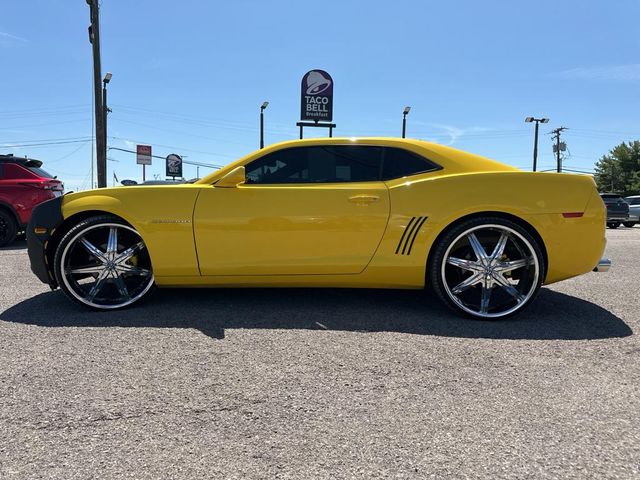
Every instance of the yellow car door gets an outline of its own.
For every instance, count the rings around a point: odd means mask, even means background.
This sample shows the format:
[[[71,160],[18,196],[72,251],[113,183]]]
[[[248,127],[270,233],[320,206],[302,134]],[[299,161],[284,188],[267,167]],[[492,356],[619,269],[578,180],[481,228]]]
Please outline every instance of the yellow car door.
[[[199,195],[194,213],[195,237],[201,275],[219,275],[357,274],[363,271],[373,256],[384,233],[389,215],[389,196],[387,187],[380,179],[381,147],[328,145],[289,148],[270,153],[246,165],[246,181],[235,187],[205,186]]]

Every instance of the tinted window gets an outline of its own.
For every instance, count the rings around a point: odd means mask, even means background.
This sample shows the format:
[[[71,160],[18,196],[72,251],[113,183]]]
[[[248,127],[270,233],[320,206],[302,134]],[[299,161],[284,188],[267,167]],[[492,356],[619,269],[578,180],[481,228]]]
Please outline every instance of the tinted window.
[[[601,196],[603,199],[605,203],[617,203],[617,202],[622,200],[622,198],[620,195],[610,194],[602,194]]]
[[[247,183],[252,184],[318,183],[351,182],[376,181],[380,178],[380,171],[382,152],[382,147],[364,146],[314,146],[293,148],[283,150],[269,154],[247,165],[246,172]]]
[[[640,198],[628,198],[626,199],[625,200],[631,205],[640,205]]]
[[[56,177],[50,174],[41,168],[37,167],[25,167],[29,170],[36,175],[43,178],[52,178],[50,179],[56,178]]]
[[[439,169],[439,166],[423,157],[408,151],[396,148],[385,148],[382,179],[385,180],[393,179]]]

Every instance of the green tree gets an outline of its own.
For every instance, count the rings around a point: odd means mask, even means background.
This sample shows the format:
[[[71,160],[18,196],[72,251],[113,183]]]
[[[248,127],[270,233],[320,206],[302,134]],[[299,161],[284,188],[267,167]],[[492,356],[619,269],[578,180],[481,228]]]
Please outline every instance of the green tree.
[[[640,193],[640,141],[632,141],[634,142],[622,143],[613,148],[607,155],[603,155],[600,160],[596,162],[594,177],[600,191],[603,192],[615,192],[626,196]]]

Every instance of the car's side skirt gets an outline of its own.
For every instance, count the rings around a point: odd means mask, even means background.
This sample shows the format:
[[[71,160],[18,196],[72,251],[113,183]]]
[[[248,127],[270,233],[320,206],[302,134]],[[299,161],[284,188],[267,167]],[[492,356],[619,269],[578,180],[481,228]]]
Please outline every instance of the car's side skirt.
[[[424,283],[417,283],[413,284],[397,282],[390,282],[382,278],[376,278],[365,273],[361,274],[323,275],[288,275],[272,276],[268,275],[260,276],[205,276],[155,277],[156,285],[161,288],[208,287],[233,287],[237,288],[278,287],[284,287],[291,288],[295,287],[308,288],[314,287],[337,288],[383,288],[416,289],[424,288]]]

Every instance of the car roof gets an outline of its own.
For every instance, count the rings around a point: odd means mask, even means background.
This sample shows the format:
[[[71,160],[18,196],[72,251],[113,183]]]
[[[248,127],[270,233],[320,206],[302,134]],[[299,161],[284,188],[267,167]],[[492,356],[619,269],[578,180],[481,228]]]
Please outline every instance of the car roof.
[[[12,154],[8,154],[4,155],[0,155],[0,163],[14,163],[22,165],[28,167],[41,167],[43,162],[42,161],[25,157],[16,157]]]

